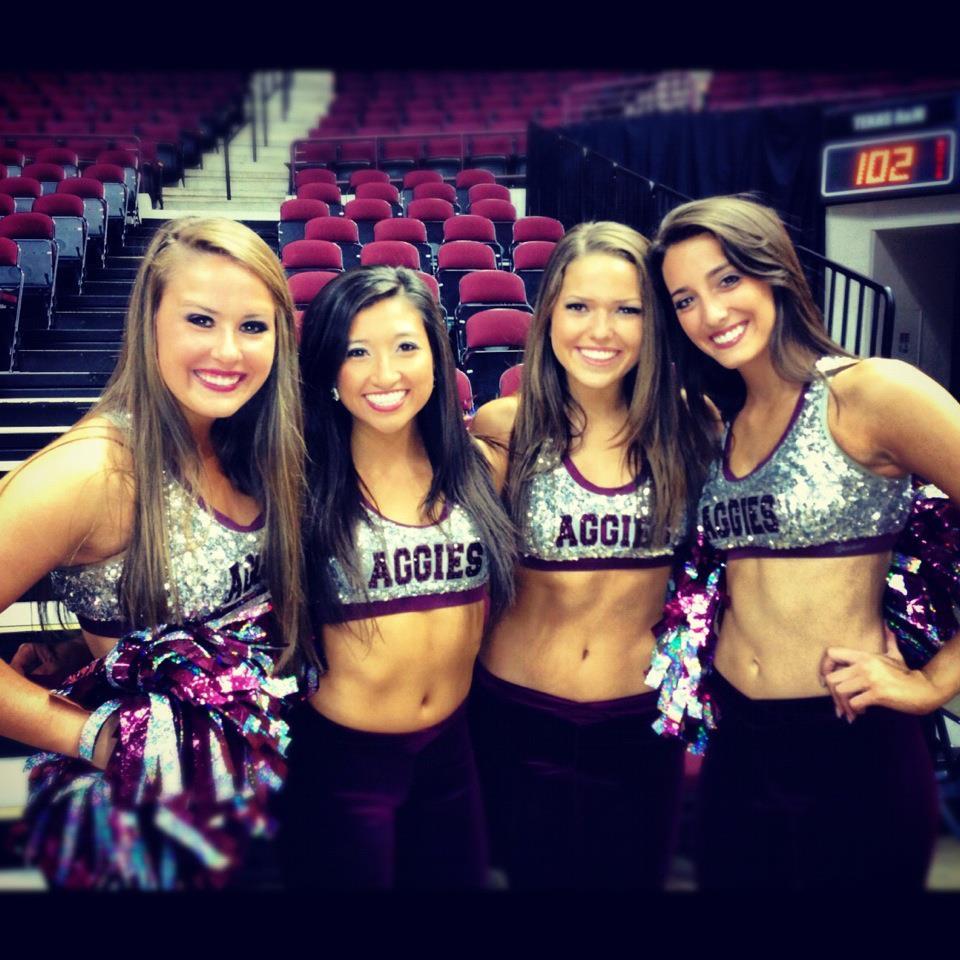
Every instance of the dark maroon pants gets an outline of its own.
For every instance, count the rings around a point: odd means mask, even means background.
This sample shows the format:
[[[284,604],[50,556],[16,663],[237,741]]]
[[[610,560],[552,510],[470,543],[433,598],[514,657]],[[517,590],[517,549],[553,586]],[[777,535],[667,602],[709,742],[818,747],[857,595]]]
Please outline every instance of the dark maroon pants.
[[[579,703],[522,687],[495,677],[478,664],[470,699],[471,721],[491,833],[493,863],[505,869],[510,889],[658,889],[665,880],[675,836],[683,766],[682,744],[656,736],[650,727],[657,715],[655,692],[606,701]]]
[[[920,718],[873,706],[851,724],[836,717],[831,696],[781,700],[750,700],[714,671],[708,683],[718,711],[718,730],[712,731],[699,782],[698,878],[700,889],[814,890],[828,887],[922,889],[931,859],[939,822],[936,783]]]
[[[364,889],[479,889],[487,883],[486,836],[482,805],[464,704],[436,726],[410,733],[372,733],[338,725],[304,703],[292,716],[288,778],[280,805],[281,827],[279,846],[285,883],[289,888]]]

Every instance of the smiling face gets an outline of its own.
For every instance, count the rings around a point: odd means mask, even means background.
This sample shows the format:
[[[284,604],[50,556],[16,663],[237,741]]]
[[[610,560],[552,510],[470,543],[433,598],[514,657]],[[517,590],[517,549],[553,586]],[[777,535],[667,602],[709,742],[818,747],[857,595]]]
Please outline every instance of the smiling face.
[[[740,370],[758,360],[769,362],[769,343],[776,321],[776,306],[772,286],[765,281],[747,275],[730,263],[720,243],[712,234],[704,233],[683,240],[669,247],[663,259],[663,278],[681,326],[688,337],[703,352],[728,369]]]
[[[343,405],[354,418],[354,430],[370,430],[386,434],[393,434],[411,427],[417,415],[427,403],[434,388],[434,360],[422,316],[410,300],[400,294],[379,301],[357,313],[351,324],[345,358],[335,382]]]
[[[575,397],[581,390],[618,390],[624,377],[638,363],[643,331],[643,306],[639,273],[635,266],[619,256],[599,252],[585,254],[571,261],[565,270],[557,301],[551,313],[550,340],[554,355],[566,372],[568,388]]]
[[[272,369],[276,344],[275,303],[266,285],[256,275],[224,255],[191,251],[183,254],[172,267],[155,315],[158,368],[161,376],[195,434],[206,434],[214,420],[233,415],[262,388]]]

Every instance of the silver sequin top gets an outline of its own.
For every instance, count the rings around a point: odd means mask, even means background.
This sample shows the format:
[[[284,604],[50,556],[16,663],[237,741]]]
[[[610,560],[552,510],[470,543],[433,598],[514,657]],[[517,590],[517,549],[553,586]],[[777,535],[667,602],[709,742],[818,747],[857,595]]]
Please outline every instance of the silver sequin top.
[[[352,583],[338,560],[332,556],[329,561],[346,620],[366,619],[394,613],[466,604],[485,598],[489,578],[488,558],[477,527],[469,513],[460,504],[445,508],[438,522],[425,526],[405,525],[386,518],[369,505],[364,504],[368,520],[357,523],[355,540],[361,584]]]
[[[528,486],[526,514],[521,543],[521,565],[537,569],[596,569],[669,565],[676,548],[683,539],[685,531],[672,531],[668,543],[654,546],[651,542],[653,494],[651,481],[643,479],[615,488],[598,487],[583,476],[568,455],[560,458],[545,453],[537,463],[545,469],[535,475]]]
[[[260,570],[264,528],[262,515],[246,528],[217,512],[210,513],[177,482],[168,478],[165,485],[165,513],[170,543],[171,572],[176,582],[176,595],[167,583],[167,601],[172,611],[176,598],[180,601],[183,622],[204,619],[263,589]],[[125,557],[121,554],[99,563],[57,568],[50,575],[55,595],[78,619],[83,630],[103,636],[122,636],[132,628],[122,620],[118,592]]]
[[[914,497],[910,477],[888,478],[870,472],[839,448],[828,428],[828,375],[850,362],[824,357],[817,365],[817,377],[802,390],[789,425],[771,453],[752,472],[738,479],[729,470],[730,427],[725,432],[722,458],[712,465],[699,502],[699,521],[710,543],[732,557],[775,555],[839,556],[879,552],[890,548],[908,520]]]

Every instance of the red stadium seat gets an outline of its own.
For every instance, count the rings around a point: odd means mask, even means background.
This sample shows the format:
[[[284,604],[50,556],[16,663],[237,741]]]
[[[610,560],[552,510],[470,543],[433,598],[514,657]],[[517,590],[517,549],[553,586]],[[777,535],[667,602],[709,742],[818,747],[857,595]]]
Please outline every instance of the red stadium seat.
[[[317,218],[329,218],[329,207],[324,201],[315,199],[294,199],[286,201],[281,205],[280,218],[278,225],[278,245],[281,252],[288,243],[305,238],[305,228],[308,221]]]
[[[325,240],[336,243],[340,247],[343,257],[344,269],[348,270],[360,265],[361,248],[357,224],[350,219],[338,217],[321,217],[307,221],[305,232],[305,239]]]
[[[343,256],[340,247],[335,243],[326,240],[302,239],[287,243],[282,250],[282,264],[289,278],[298,273],[318,270],[338,272],[343,272]]]
[[[357,226],[361,244],[365,244],[373,241],[373,227],[377,221],[392,218],[393,211],[389,203],[383,200],[373,199],[354,199],[346,204],[344,208],[344,215],[355,222]]]
[[[297,309],[305,310],[320,291],[332,280],[338,276],[336,272],[322,271],[313,271],[296,274],[288,279],[288,283],[292,298]]]
[[[441,295],[444,307],[448,315],[453,316],[459,303],[459,282],[462,277],[475,270],[496,270],[495,252],[485,243],[469,240],[456,240],[440,245],[438,252],[437,278],[441,288]]]
[[[398,267],[404,267],[418,271],[421,269],[420,256],[415,246],[404,241],[389,241],[373,241],[363,246],[361,254],[361,266],[377,265],[381,264]]]

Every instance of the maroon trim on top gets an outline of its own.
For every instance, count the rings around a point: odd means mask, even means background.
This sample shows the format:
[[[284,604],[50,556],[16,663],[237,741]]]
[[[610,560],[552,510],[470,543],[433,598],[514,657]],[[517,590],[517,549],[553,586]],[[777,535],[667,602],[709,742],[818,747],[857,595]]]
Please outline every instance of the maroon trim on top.
[[[801,547],[787,548],[751,547],[732,547],[727,550],[728,559],[784,556],[793,557],[825,557],[852,556],[883,552],[893,548],[900,533],[891,533],[877,536],[859,538],[848,541],[837,541]]]
[[[672,554],[649,557],[613,557],[549,560],[531,555],[522,555],[518,560],[519,565],[526,568],[550,571],[559,570],[595,570],[648,568],[672,565],[674,558]]]
[[[412,529],[427,529],[437,526],[448,518],[451,512],[452,508],[449,501],[445,501],[441,514],[437,521],[426,524],[408,524],[400,522],[388,517],[383,514],[361,494],[361,502],[366,509],[382,519],[396,526]]]
[[[421,612],[440,608],[470,604],[488,598],[488,586],[485,582],[479,585],[463,591],[412,596],[353,604],[345,604],[343,608],[343,622],[375,618],[392,614],[406,612]],[[488,610],[485,606],[485,617]]]
[[[604,495],[614,495],[635,492],[638,488],[638,483],[636,479],[624,485],[612,488],[599,486],[586,479],[573,462],[568,453],[563,458],[563,463],[570,475],[578,485],[592,492]]]
[[[248,525],[243,525],[217,510],[214,506],[209,506],[209,510],[220,525],[236,532],[252,532],[263,528],[265,523],[265,515],[263,511]],[[202,496],[198,496],[198,503],[201,509],[207,510],[208,506]]]
[[[805,383],[798,397],[789,421],[783,432],[770,452],[746,474],[739,477],[733,474],[729,466],[729,449],[732,438],[732,422],[728,429],[724,445],[722,457],[722,467],[724,478],[731,482],[739,482],[750,477],[763,467],[775,454],[781,446],[791,431],[799,416],[805,400],[810,384]]]

